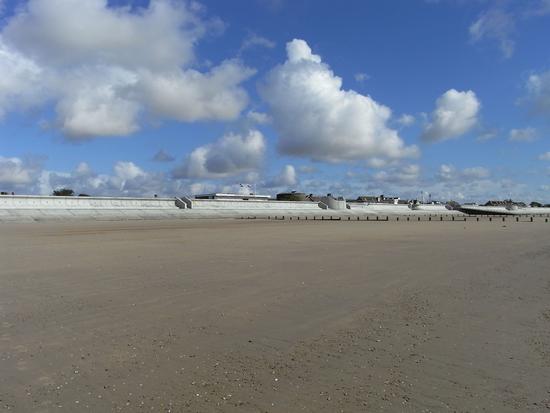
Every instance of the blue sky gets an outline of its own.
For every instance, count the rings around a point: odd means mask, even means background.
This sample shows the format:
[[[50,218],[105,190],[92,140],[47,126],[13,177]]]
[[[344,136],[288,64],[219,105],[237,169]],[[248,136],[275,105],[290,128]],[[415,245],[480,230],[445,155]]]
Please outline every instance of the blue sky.
[[[348,197],[380,193],[416,198],[422,190],[441,200],[476,201],[497,198],[550,201],[550,0],[315,1],[297,0],[176,1],[116,0],[0,0],[0,190],[21,193],[50,193],[55,187],[68,186],[80,193],[99,195],[170,195],[240,190],[240,182],[257,186],[258,192],[273,193],[294,189],[312,193],[330,192]]]

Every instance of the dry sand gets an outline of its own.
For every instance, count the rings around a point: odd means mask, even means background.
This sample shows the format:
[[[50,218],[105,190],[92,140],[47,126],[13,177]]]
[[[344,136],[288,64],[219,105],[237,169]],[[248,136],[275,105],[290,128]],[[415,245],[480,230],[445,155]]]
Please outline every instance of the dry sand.
[[[490,411],[549,411],[550,399],[550,223],[536,222],[375,222],[158,221],[147,222],[0,225],[0,409],[21,412],[94,411],[235,412]]]

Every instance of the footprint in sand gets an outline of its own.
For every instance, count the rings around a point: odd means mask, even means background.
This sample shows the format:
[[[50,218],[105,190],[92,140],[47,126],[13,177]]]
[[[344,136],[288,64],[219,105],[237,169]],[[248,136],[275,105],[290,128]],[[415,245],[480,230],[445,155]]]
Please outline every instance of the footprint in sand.
[[[54,383],[53,379],[48,376],[41,376],[36,380],[42,385],[46,385],[44,386],[53,385]]]
[[[24,371],[28,370],[27,362],[23,360],[18,360],[16,364],[16,367],[18,371]]]
[[[13,350],[17,352],[18,353],[28,353],[28,348],[26,346],[22,345],[17,345],[13,347]]]

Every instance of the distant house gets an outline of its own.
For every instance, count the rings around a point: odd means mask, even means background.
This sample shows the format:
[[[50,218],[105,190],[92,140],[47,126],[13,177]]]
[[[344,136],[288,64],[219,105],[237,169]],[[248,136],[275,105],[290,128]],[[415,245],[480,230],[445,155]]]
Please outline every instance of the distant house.
[[[383,195],[375,196],[371,196],[365,195],[367,196],[359,196],[355,202],[378,203],[391,204],[398,205],[396,204],[408,203],[408,201],[403,200],[402,202],[399,197],[387,197]]]
[[[280,193],[276,194],[276,199],[280,201],[311,201],[310,197],[304,193],[293,191],[292,192]]]
[[[507,199],[509,200],[490,200],[483,205],[484,206],[505,206],[514,205],[520,207],[526,207],[526,204],[523,202],[515,202],[511,199]]]
[[[249,200],[264,201],[271,200],[271,195],[243,194],[219,193],[211,193],[209,194],[202,194],[193,196],[196,199],[210,199],[233,200]]]

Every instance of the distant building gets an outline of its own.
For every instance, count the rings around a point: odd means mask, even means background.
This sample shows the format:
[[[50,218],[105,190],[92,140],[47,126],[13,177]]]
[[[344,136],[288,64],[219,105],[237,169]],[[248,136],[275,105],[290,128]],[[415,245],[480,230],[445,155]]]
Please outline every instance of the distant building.
[[[359,196],[355,202],[375,203],[394,204],[394,205],[401,204],[406,204],[409,202],[405,200],[401,201],[399,197],[387,197],[383,195],[375,196],[371,196],[365,195],[367,196]]]
[[[526,204],[523,202],[515,202],[511,199],[507,200],[490,200],[483,205],[486,206],[507,206],[514,205],[520,207],[526,207]]]
[[[329,209],[338,210],[342,210],[347,209],[347,204],[345,198],[340,196],[341,197],[336,197],[329,193],[326,196],[320,197],[320,202],[321,202],[326,205]]]
[[[280,193],[276,195],[276,199],[280,201],[312,201],[311,196],[309,196],[304,193],[293,191],[292,192],[284,193]]]
[[[211,199],[234,200],[249,200],[264,201],[271,200],[271,195],[243,194],[217,193],[212,193],[210,194],[202,194],[193,196],[196,199]]]
[[[293,191],[292,192],[282,193],[277,194],[277,201],[309,202],[321,203],[320,206],[323,205],[325,208],[337,210],[340,209],[347,209],[346,201],[344,197],[336,197],[329,193],[325,196],[314,195],[312,194],[307,195],[304,193]]]

